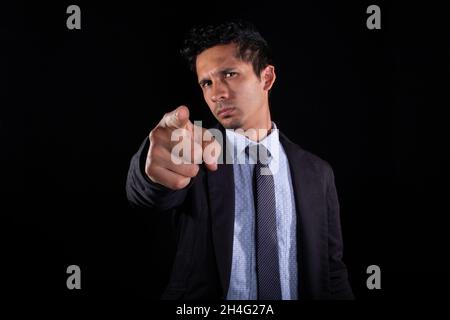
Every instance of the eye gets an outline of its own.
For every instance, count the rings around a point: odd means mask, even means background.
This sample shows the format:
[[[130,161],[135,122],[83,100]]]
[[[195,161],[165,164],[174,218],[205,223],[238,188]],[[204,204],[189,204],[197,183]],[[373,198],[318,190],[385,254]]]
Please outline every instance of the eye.
[[[225,78],[228,78],[236,76],[238,74],[235,72],[226,72],[225,74]]]
[[[206,88],[210,86],[211,85],[211,81],[204,81],[200,83],[200,85],[202,88]]]

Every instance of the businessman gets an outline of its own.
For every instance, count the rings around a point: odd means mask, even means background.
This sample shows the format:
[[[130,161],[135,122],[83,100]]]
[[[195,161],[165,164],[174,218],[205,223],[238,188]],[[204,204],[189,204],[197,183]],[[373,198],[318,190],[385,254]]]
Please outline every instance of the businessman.
[[[343,250],[338,201],[333,172],[329,164],[290,141],[272,121],[269,105],[269,92],[276,81],[276,72],[271,60],[267,42],[250,23],[240,21],[197,27],[188,34],[182,52],[196,75],[206,103],[219,124],[213,129],[201,128],[190,119],[188,106],[181,106],[163,116],[160,122],[155,126],[131,160],[126,187],[128,199],[133,205],[163,211],[172,216],[177,236],[177,249],[169,282],[162,296],[163,299],[285,300],[310,299],[352,299],[353,295],[348,281],[347,270],[342,260]],[[173,136],[189,142],[190,148],[174,153],[174,149],[181,142]],[[201,139],[213,135],[214,130],[223,133],[223,139]]]

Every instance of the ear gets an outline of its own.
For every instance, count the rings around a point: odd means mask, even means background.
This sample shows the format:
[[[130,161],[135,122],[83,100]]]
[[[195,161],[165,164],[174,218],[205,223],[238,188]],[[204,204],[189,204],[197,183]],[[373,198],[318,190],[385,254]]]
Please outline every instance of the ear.
[[[272,87],[275,81],[276,77],[275,71],[275,67],[273,65],[269,65],[263,69],[261,73],[261,79],[263,83],[264,87],[263,86],[264,90],[269,91]]]

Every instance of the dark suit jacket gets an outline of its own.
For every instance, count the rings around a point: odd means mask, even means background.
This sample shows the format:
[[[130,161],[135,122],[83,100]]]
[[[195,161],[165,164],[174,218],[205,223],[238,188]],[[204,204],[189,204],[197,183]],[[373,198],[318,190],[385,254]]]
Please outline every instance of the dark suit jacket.
[[[148,138],[131,160],[126,187],[128,198],[132,205],[166,211],[176,216],[177,249],[169,282],[162,296],[163,299],[225,299],[228,290],[231,270],[233,241],[234,217],[234,179],[232,163],[219,165],[217,171],[211,172],[202,166],[198,174],[185,189],[174,191],[152,182],[146,175],[144,169],[149,143]],[[329,164],[295,144],[280,132],[280,141],[284,148],[289,162],[295,198],[297,217],[298,277],[298,299],[352,299],[353,295],[347,277],[347,270],[342,260],[343,247],[340,224],[338,199],[334,182],[333,172]]]

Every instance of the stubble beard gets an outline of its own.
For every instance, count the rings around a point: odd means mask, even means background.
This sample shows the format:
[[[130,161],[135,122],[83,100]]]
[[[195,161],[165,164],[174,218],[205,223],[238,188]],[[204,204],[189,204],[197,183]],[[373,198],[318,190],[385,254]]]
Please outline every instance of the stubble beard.
[[[230,121],[232,122],[226,123],[224,123],[224,121],[221,122],[222,126],[226,129],[230,129],[234,130],[238,129],[242,127],[242,122],[238,119],[234,119]]]

